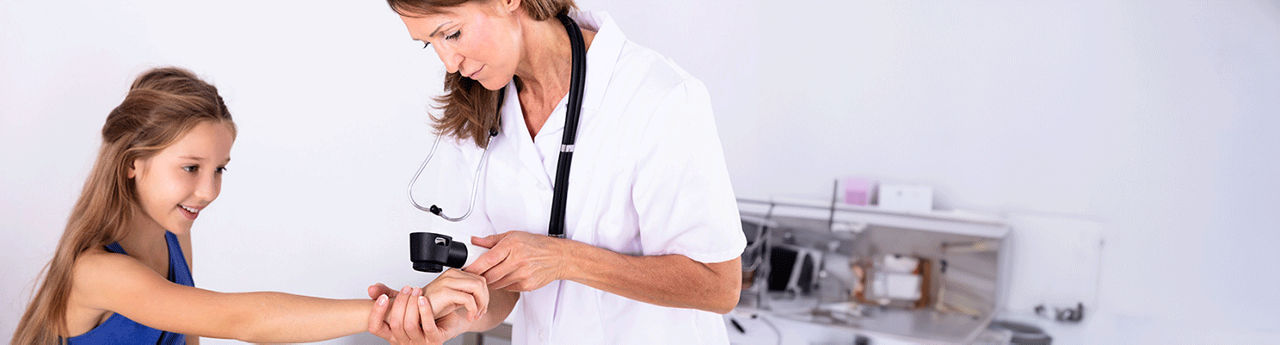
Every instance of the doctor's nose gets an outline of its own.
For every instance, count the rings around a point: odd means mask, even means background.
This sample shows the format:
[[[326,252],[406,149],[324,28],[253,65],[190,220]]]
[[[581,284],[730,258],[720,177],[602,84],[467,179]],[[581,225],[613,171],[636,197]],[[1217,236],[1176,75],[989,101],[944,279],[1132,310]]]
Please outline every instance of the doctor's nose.
[[[437,52],[448,73],[455,73],[459,72],[459,69],[464,58],[459,54],[447,49],[437,48]]]

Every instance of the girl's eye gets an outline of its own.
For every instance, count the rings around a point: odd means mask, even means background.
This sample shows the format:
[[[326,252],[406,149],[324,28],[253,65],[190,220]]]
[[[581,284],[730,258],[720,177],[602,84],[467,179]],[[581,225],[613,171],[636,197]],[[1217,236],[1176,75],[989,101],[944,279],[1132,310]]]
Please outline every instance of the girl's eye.
[[[460,31],[456,31],[456,32],[446,37],[447,40],[453,40],[457,39],[460,35]]]
[[[198,166],[193,166],[195,165],[191,166],[186,166],[182,167],[183,170],[187,172],[194,172],[198,170]]]
[[[219,167],[215,170],[217,174],[221,174],[225,173],[228,169],[225,167]]]
[[[430,44],[429,42],[424,42],[423,50],[424,49],[428,49]]]

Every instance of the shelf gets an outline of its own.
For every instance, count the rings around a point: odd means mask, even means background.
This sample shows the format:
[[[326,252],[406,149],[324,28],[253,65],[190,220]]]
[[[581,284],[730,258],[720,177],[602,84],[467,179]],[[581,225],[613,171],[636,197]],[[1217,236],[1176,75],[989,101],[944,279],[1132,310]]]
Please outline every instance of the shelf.
[[[764,220],[765,216],[778,217],[801,218],[815,221],[813,226],[820,228],[838,228],[842,225],[858,224],[893,227],[992,238],[1004,238],[1009,232],[1009,226],[1000,217],[957,211],[907,212],[881,209],[877,207],[852,205],[819,201],[794,198],[737,198],[743,218],[758,220]]]

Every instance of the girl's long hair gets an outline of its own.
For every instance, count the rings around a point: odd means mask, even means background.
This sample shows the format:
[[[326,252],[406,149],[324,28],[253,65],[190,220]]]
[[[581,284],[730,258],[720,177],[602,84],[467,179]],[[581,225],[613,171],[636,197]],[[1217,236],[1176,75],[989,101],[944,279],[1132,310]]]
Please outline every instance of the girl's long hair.
[[[128,170],[135,160],[149,157],[171,144],[199,123],[206,121],[225,123],[235,132],[234,122],[216,88],[183,69],[168,67],[149,70],[135,80],[123,102],[110,112],[102,129],[102,144],[79,198],[74,206],[53,257],[44,269],[44,277],[20,320],[12,339],[12,344],[59,344],[69,332],[66,320],[67,306],[73,283],[72,271],[74,263],[87,250],[116,242],[125,236],[135,210],[140,210],[133,179],[128,178]]]

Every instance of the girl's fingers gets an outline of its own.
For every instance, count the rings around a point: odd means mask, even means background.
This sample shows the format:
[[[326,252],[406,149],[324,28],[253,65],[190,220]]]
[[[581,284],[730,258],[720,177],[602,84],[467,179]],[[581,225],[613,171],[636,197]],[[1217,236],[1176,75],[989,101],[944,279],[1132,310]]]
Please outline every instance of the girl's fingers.
[[[377,283],[368,287],[368,294],[370,298],[376,298],[381,295],[386,295],[391,298],[395,298],[397,293],[396,291],[381,283]]]

